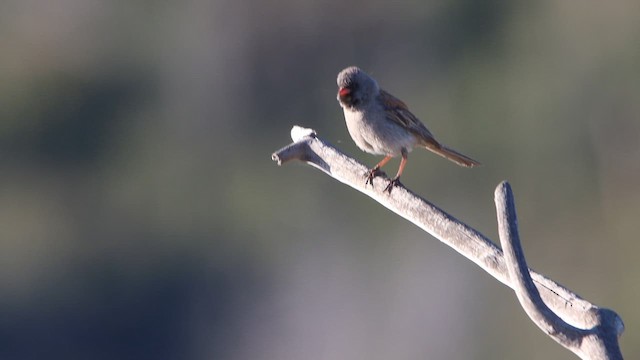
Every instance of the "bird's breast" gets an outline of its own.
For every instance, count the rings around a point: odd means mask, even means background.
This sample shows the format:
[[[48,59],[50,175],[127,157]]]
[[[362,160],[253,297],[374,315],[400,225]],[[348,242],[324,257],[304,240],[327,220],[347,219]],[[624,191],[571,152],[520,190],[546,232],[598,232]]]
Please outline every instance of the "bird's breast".
[[[352,138],[358,147],[362,150],[369,153],[379,155],[390,155],[395,156],[400,155],[403,148],[410,152],[416,141],[415,137],[399,126],[385,117],[385,111],[361,111],[344,108],[344,114],[347,127]]]

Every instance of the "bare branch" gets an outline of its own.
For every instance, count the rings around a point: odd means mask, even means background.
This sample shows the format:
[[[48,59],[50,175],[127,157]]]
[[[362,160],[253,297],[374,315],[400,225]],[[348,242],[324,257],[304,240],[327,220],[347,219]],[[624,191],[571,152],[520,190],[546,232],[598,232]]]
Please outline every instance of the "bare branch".
[[[563,346],[584,359],[623,359],[617,341],[619,330],[609,329],[602,324],[603,317],[599,317],[600,324],[588,329],[580,329],[568,324],[559,317],[545,304],[532,280],[526,262],[519,238],[516,213],[513,195],[510,185],[506,182],[501,182],[495,192],[495,200],[497,212],[499,235],[509,275],[514,289],[522,307],[530,318],[541,330]],[[605,319],[609,321],[614,319]],[[614,338],[606,340],[609,337]]]
[[[293,143],[274,153],[271,158],[281,164],[294,160],[304,161],[338,180],[371,197],[392,211],[410,221],[475,263],[505,285],[517,289],[517,284],[512,283],[502,251],[485,236],[402,186],[395,187],[390,195],[383,191],[389,180],[383,177],[375,177],[372,186],[366,186],[364,176],[368,169],[361,164],[320,139],[316,136],[315,131],[296,126],[291,130]],[[621,318],[613,311],[595,306],[564,287],[540,274],[530,270],[530,276],[541,299],[552,314],[556,315],[567,324],[580,329],[606,332],[607,350],[616,349],[619,357],[594,357],[594,359],[617,359],[621,357],[616,338],[621,335],[624,328]],[[588,333],[583,339],[593,335]]]

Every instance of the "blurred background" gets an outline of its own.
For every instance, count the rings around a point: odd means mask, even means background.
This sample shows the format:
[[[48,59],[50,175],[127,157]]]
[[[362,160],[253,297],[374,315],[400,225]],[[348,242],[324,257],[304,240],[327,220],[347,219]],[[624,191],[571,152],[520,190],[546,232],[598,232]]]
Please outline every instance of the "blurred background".
[[[640,358],[638,230],[640,205],[640,5],[637,1],[519,2],[456,0],[446,2],[332,1],[188,1],[6,0],[0,3],[0,355],[2,359],[498,359],[575,359],[528,320],[511,291],[451,249],[363,195],[301,163],[277,167],[270,154],[290,142],[289,131],[296,124],[316,129],[320,136],[370,166],[381,159],[358,151],[348,135],[336,97],[335,75],[346,66],[359,65],[410,106],[441,141],[485,164],[480,169],[462,169],[425,151],[413,151],[403,184],[497,241],[493,189],[502,179],[510,180],[515,193],[523,243],[531,266],[596,304],[616,310],[627,324],[620,343],[626,358]]]

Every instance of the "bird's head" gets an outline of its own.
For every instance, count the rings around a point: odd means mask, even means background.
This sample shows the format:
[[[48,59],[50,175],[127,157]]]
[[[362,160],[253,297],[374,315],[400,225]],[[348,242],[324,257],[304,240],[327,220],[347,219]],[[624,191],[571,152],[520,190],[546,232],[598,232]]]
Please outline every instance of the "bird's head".
[[[379,92],[379,88],[376,81],[362,70],[355,66],[344,68],[338,75],[337,80],[337,84],[339,88],[337,98],[341,106],[353,109],[367,105]]]

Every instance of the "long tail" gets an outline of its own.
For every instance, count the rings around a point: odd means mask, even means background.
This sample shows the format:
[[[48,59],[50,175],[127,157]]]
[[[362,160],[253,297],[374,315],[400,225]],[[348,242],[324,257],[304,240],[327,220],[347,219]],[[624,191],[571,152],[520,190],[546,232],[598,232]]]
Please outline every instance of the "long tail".
[[[468,167],[473,167],[481,165],[481,163],[462,154],[442,144],[438,143],[434,141],[435,142],[429,142],[424,145],[427,149],[457,164],[461,166]]]

